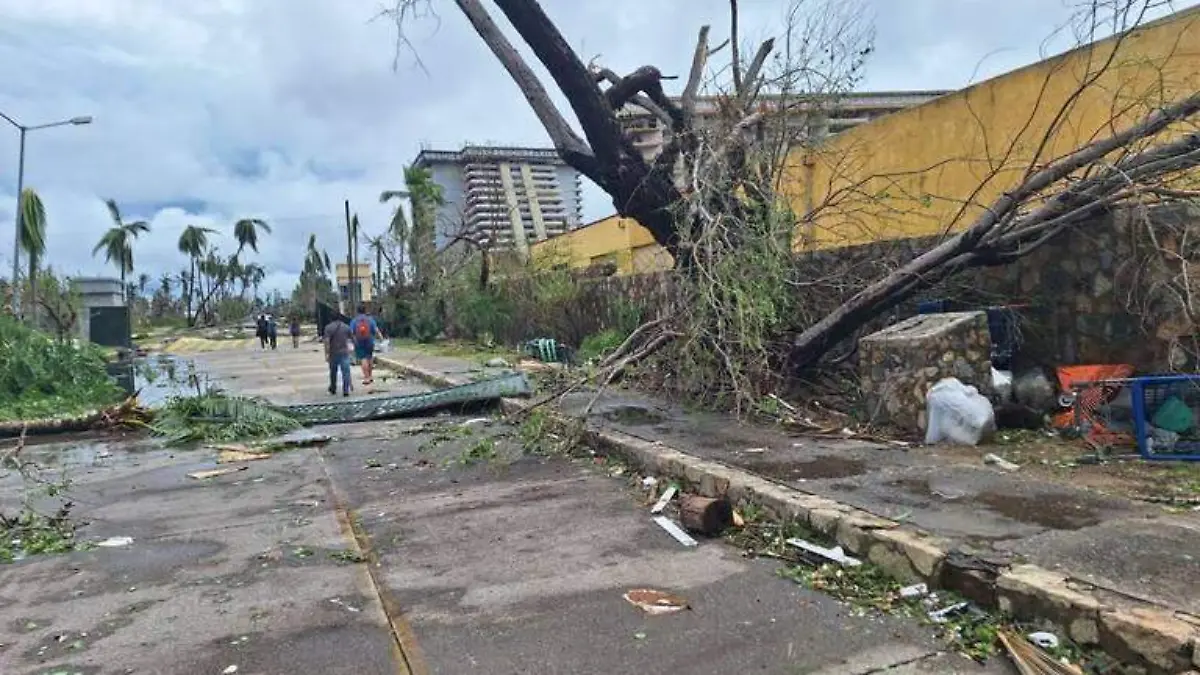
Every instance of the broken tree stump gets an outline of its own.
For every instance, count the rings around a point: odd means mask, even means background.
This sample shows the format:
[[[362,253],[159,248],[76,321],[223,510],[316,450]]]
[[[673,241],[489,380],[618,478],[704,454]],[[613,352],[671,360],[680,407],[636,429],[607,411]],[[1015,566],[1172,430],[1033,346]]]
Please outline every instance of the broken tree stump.
[[[684,495],[680,501],[680,521],[687,530],[707,536],[717,536],[733,524],[733,511],[732,506],[728,500],[721,498],[709,498],[696,495]]]

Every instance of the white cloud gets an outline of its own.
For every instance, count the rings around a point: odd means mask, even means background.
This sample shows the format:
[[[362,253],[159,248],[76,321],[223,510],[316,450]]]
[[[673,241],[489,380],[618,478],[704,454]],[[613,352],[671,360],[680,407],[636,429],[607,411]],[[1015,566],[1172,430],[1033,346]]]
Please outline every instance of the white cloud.
[[[49,216],[49,262],[64,270],[93,274],[107,271],[90,252],[109,221],[101,200],[110,196],[121,204],[126,218],[150,220],[153,230],[139,241],[134,255],[138,269],[154,276],[183,266],[175,241],[186,224],[208,225],[228,233],[237,217],[263,217],[275,226],[257,258],[270,271],[266,287],[288,291],[299,268],[307,235],[314,232],[333,258],[343,256],[342,199],[349,199],[369,232],[385,228],[390,211],[376,200],[380,190],[400,187],[403,167],[424,144],[455,147],[469,141],[545,145],[546,138],[515,86],[452,5],[440,2],[441,22],[413,26],[413,42],[429,72],[416,68],[410,54],[401,53],[399,70],[393,71],[393,28],[385,21],[370,21],[379,7],[377,0],[289,0],[211,0],[201,3],[169,3],[156,0],[5,0],[0,7],[0,110],[29,125],[89,113],[96,123],[30,133],[25,181],[41,191]],[[1047,0],[904,0],[868,0],[877,18],[877,49],[864,88],[951,88],[1037,58],[1042,41],[1068,14],[1067,8]],[[652,62],[669,72],[685,68],[699,24],[711,23],[717,36],[726,30],[725,2],[721,0],[610,0],[606,2],[542,1],[584,58],[600,55],[605,64],[622,71]],[[0,126],[0,262],[10,262],[17,141],[15,130]],[[778,26],[784,3],[744,3],[744,36],[767,35]],[[585,217],[596,218],[612,210],[606,197],[593,188],[585,201]]]

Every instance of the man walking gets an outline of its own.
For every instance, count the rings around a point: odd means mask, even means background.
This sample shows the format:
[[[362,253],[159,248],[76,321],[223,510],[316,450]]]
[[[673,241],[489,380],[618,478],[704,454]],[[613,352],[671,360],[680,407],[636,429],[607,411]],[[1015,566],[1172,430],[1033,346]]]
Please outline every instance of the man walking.
[[[375,319],[367,313],[366,303],[358,305],[356,315],[350,325],[353,332],[355,348],[355,356],[361,363],[364,387],[373,383],[373,358],[376,337],[384,339]]]
[[[297,316],[293,315],[290,321],[289,332],[292,340],[293,348],[296,349],[299,347],[300,328],[300,322]]]
[[[260,347],[265,350],[267,346],[268,337],[267,328],[267,322],[265,314],[260,314],[256,321],[256,336],[260,341]]]
[[[267,315],[267,331],[271,350],[275,350],[277,346],[277,342],[278,328],[276,318],[272,315]]]
[[[335,318],[324,328],[323,337],[326,358],[329,365],[329,376],[330,380],[328,390],[331,395],[336,395],[337,389],[337,375],[341,372],[343,396],[348,397],[351,389],[350,354],[350,343],[352,336],[350,328],[346,323],[339,318]]]

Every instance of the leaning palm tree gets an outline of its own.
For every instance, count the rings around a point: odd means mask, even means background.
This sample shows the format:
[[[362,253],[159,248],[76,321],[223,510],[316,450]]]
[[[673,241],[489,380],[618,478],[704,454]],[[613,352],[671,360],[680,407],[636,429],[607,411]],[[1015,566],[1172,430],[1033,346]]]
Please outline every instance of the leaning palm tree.
[[[253,251],[258,252],[258,234],[260,230],[269,234],[271,230],[270,226],[264,220],[258,219],[241,219],[236,222],[234,226],[234,234],[235,238],[238,243],[238,248],[234,255],[235,258],[247,247],[251,248]]]
[[[404,172],[405,185],[410,196],[410,206],[412,213],[409,247],[414,265],[418,287],[427,284],[431,275],[435,253],[435,227],[438,209],[446,203],[442,186],[435,182],[431,170],[416,166],[408,166]]]
[[[40,258],[44,255],[46,246],[46,219],[44,205],[35,191],[31,188],[25,188],[20,195],[21,229],[19,236],[21,249],[25,252],[28,258],[28,284],[29,290],[28,311],[32,320],[36,322],[37,314],[36,294],[37,284],[37,268]]]
[[[128,291],[126,287],[126,277],[134,268],[132,244],[140,235],[150,230],[150,225],[145,221],[124,222],[115,201],[110,198],[105,202],[114,225],[101,238],[93,250],[93,256],[103,250],[106,262],[113,264],[118,268],[122,288],[128,304]]]
[[[195,320],[192,316],[192,303],[196,294],[196,280],[198,263],[208,246],[208,236],[215,233],[214,229],[192,225],[188,225],[181,234],[177,244],[178,250],[188,256],[190,263],[190,272],[181,291],[184,297],[186,318],[190,324]]]
[[[399,243],[401,254],[400,264],[390,261],[393,281],[399,285],[404,287],[406,275],[403,266],[403,261],[406,255],[405,250],[409,243],[410,233],[409,224],[401,205],[397,204],[388,228],[387,235]],[[386,203],[394,199],[400,200],[410,198],[410,192],[403,190],[390,190],[381,192],[379,199],[380,203]]]

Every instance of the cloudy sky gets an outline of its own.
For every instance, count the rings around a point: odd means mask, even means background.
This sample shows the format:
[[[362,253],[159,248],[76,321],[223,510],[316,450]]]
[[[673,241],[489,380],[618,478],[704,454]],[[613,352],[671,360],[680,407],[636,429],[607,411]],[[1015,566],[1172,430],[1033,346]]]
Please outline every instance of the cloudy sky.
[[[148,219],[153,231],[137,242],[134,264],[152,277],[183,266],[175,247],[181,229],[190,222],[229,231],[237,217],[262,217],[275,227],[258,258],[270,273],[266,287],[289,291],[295,281],[308,233],[315,233],[334,258],[344,254],[342,199],[349,199],[368,232],[383,231],[390,214],[376,199],[381,190],[402,187],[402,169],[423,146],[454,149],[465,143],[545,145],[548,141],[514,85],[449,0],[432,0],[440,16],[409,27],[413,50],[396,53],[394,25],[374,20],[381,0],[1,0],[0,5],[0,110],[27,126],[90,114],[95,123],[30,132],[27,145],[26,184],[38,190],[47,206],[49,263],[70,273],[103,274],[106,267],[90,251],[110,221],[101,199],[117,199],[127,219]],[[1047,42],[1080,0],[861,0],[874,21],[876,47],[860,89],[948,89],[961,87],[1069,47],[1069,34]],[[725,0],[542,0],[542,4],[580,53],[622,72],[650,62],[669,72],[685,70],[699,25],[710,22],[719,40],[726,31]],[[0,124],[0,270],[7,274],[11,263],[18,146],[16,129]],[[742,0],[745,39],[776,33],[789,0]],[[591,220],[612,211],[604,196],[590,188],[584,216]],[[1197,3],[1177,0],[1175,10]]]

